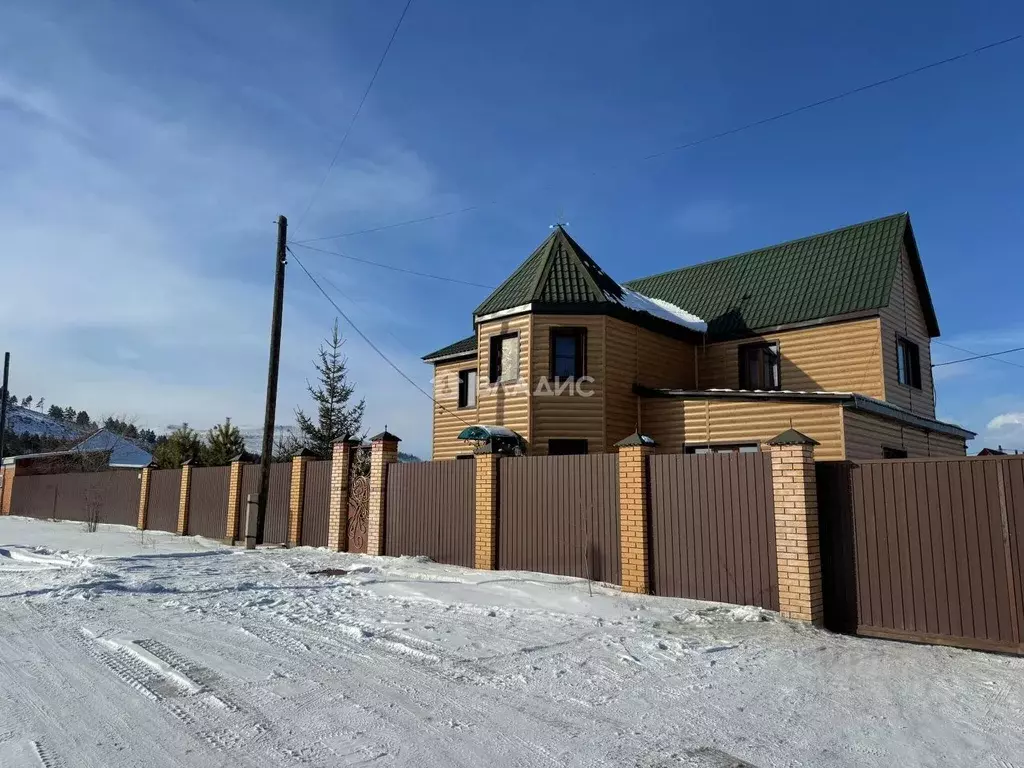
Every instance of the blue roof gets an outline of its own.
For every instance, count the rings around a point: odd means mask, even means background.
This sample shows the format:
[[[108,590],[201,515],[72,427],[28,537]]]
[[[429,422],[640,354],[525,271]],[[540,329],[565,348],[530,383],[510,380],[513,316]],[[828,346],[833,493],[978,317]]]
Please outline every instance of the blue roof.
[[[111,451],[108,466],[144,467],[149,465],[153,460],[152,455],[123,436],[105,429],[101,429],[71,449],[76,452]]]

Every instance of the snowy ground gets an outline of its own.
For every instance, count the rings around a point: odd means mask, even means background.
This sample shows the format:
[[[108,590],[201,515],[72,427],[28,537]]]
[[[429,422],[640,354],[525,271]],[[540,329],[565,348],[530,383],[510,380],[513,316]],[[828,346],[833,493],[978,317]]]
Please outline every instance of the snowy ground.
[[[339,555],[311,549],[238,551],[204,540],[110,526],[89,534],[80,525],[0,517],[0,766],[62,767],[151,766],[676,766],[970,765],[1003,768],[1024,765],[1024,660],[965,651],[841,637],[791,624],[763,611],[660,598],[632,597],[578,580],[512,572],[479,572],[403,559]],[[345,568],[349,575],[310,575],[323,568]]]

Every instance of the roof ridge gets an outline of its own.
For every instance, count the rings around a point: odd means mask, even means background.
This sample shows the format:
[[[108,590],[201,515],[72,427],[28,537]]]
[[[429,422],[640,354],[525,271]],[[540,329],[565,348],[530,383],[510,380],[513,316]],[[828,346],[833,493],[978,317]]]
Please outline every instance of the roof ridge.
[[[623,284],[627,286],[631,283],[649,280],[671,274],[712,264],[716,264],[761,252],[792,245],[805,241],[862,227],[901,217],[909,218],[909,211],[903,211],[873,219],[785,241],[751,249],[719,258],[702,261],[689,265],[670,269],[654,274],[638,277],[627,281]]]
[[[544,285],[550,273],[552,266],[557,235],[561,228],[559,227],[549,235],[537,250],[547,244],[547,251],[544,257],[544,262],[539,270],[529,293],[530,300],[534,301],[538,300]]]
[[[603,290],[598,284],[586,262],[583,257],[596,269],[603,271],[596,262],[571,236],[561,225],[558,225],[558,229],[562,234],[573,255],[579,264],[585,280],[597,296],[601,297],[600,300],[604,301],[608,300]],[[621,288],[618,283],[611,276],[604,273],[607,278]]]

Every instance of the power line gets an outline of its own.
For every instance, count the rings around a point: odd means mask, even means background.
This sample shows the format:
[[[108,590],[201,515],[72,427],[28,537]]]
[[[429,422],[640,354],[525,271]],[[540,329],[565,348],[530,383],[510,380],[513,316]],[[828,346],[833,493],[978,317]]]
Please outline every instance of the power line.
[[[980,353],[961,347],[944,342],[935,340],[934,343],[975,356],[979,356]],[[1024,368],[1024,365],[1016,362],[997,357],[992,357],[993,360],[1012,366],[1020,368]],[[994,353],[998,355],[1003,353]]]
[[[316,199],[322,191],[358,118],[379,73],[386,59],[401,26],[413,0],[407,0],[402,12],[393,30],[389,40],[366,87],[345,131],[340,140],[330,163],[320,183],[312,195],[295,228],[296,232],[300,228],[311,209]]]
[[[466,426],[472,426],[455,412],[440,403],[431,395],[406,374],[378,347],[360,330],[346,313],[341,309],[304,265],[295,253],[289,248],[290,252],[299,266],[320,292],[353,329],[385,362],[418,391],[429,399],[437,406],[453,416]]]
[[[646,155],[609,166],[603,170],[607,172],[632,162],[645,162],[737,134],[761,126],[880,87],[884,86],[921,73],[974,56],[1001,46],[1019,41],[1024,35],[1017,34],[1010,37],[980,46],[940,60],[934,61],[918,67],[791,109]],[[455,209],[425,217],[401,221],[362,230],[351,231],[329,236],[310,239],[302,242],[310,242],[342,238],[403,227],[478,210],[498,204],[499,199],[459,209]],[[543,189],[562,182],[554,182],[538,187]],[[594,170],[591,175],[597,175],[601,170]]]
[[[336,256],[356,262],[402,273],[448,282],[492,290],[496,287],[487,285],[434,274],[417,271],[356,257],[336,251],[327,250],[308,245],[302,242],[293,242],[292,245],[320,253]]]
[[[1021,351],[1024,351],[1024,347],[1014,348],[986,354],[975,355],[971,357],[939,363],[933,364],[933,368],[976,360],[989,358]]]

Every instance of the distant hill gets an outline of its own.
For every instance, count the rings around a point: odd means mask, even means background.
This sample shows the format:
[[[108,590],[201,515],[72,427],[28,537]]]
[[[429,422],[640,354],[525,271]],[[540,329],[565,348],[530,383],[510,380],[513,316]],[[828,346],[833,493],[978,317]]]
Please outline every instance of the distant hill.
[[[46,414],[19,406],[9,406],[7,412],[7,429],[16,435],[31,435],[66,440],[83,437],[92,430],[52,418]]]

